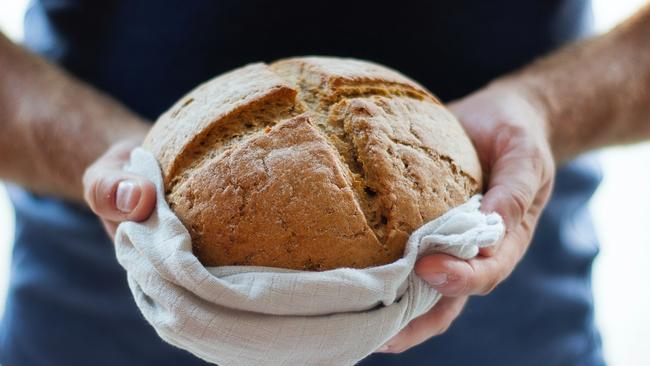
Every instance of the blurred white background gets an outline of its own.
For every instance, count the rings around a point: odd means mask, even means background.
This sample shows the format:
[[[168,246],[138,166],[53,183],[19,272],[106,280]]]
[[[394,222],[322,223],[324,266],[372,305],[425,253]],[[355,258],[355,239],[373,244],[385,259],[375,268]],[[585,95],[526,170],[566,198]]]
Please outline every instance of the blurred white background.
[[[601,244],[601,252],[594,269],[594,287],[596,299],[596,314],[603,338],[606,357],[610,365],[650,365],[650,287],[647,283],[650,279],[650,265],[646,262],[650,255],[650,143],[625,147],[606,149],[601,153],[605,178],[591,204]],[[0,314],[3,308],[7,282],[14,221],[13,213],[4,188],[0,183]],[[597,29],[602,32],[610,28],[640,7],[647,0],[593,0]],[[22,36],[22,19],[26,4],[26,0],[0,0],[0,30],[18,42]]]

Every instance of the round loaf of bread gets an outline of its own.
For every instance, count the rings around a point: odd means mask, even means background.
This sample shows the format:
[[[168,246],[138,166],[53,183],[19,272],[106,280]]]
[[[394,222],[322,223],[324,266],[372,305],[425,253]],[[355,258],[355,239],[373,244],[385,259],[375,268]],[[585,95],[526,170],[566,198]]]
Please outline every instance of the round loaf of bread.
[[[342,267],[363,268],[391,263],[401,257],[408,237],[418,227],[466,201],[482,188],[481,168],[473,146],[458,122],[430,92],[405,76],[377,64],[357,60],[320,57],[306,57],[282,60],[271,64],[252,64],[221,75],[199,86],[184,97],[158,119],[142,145],[158,159],[163,175],[167,202],[189,231],[195,255],[206,266],[241,265],[267,266],[301,270],[324,270]]]

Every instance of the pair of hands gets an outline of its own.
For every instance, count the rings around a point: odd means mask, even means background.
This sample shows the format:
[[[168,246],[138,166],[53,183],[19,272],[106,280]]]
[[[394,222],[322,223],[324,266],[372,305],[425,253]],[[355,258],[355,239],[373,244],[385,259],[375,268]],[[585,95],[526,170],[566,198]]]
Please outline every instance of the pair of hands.
[[[504,219],[507,229],[505,237],[497,249],[482,250],[478,257],[470,260],[461,260],[445,254],[429,255],[418,260],[415,269],[417,274],[443,295],[439,303],[430,311],[415,319],[398,334],[377,350],[379,352],[400,353],[446,330],[460,313],[469,296],[488,294],[511,273],[527,249],[540,214],[550,195],[554,174],[554,163],[548,140],[548,125],[543,109],[530,95],[506,83],[495,83],[449,106],[452,112],[458,117],[476,148],[487,177],[487,190],[482,202],[482,210],[486,212],[498,212]],[[124,172],[122,168],[129,158],[130,151],[139,144],[140,139],[118,142],[86,170],[83,178],[84,196],[91,209],[98,215],[112,238],[119,223],[123,221],[140,221],[146,219],[154,209],[156,197],[154,184],[142,177]]]

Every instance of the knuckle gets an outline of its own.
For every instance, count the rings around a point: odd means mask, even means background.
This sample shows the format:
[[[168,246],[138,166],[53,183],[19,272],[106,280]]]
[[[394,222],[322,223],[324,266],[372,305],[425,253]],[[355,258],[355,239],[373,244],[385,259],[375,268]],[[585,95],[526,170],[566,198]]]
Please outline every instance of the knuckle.
[[[518,149],[518,154],[527,161],[527,165],[530,167],[531,171],[535,173],[535,178],[539,181],[541,185],[552,179],[555,168],[555,163],[550,148],[546,142],[534,141],[531,143],[522,144]]]
[[[501,119],[497,122],[498,134],[499,132],[499,137],[507,141],[512,139],[526,134],[526,129],[524,125],[508,119]]]
[[[481,296],[487,295],[493,291],[501,280],[499,275],[500,269],[494,267],[490,269],[477,279],[478,282],[474,289],[474,294]],[[499,261],[493,256],[495,263]],[[500,267],[500,264],[497,263],[496,266]]]
[[[534,172],[541,172],[545,170],[546,163],[546,159],[541,147],[536,144],[526,144],[520,148],[520,153],[522,157],[526,159],[529,165]]]
[[[513,189],[510,194],[508,200],[508,204],[515,210],[514,212],[518,215],[523,215],[527,210],[528,202],[530,195],[527,188],[521,185],[520,187]]]
[[[513,182],[510,186],[502,188],[499,200],[503,211],[499,211],[504,217],[506,219],[506,223],[512,225],[517,225],[528,210],[534,199],[533,187],[523,182]]]
[[[508,276],[509,272],[508,268],[503,267],[505,266],[500,265],[496,271],[495,275],[485,282],[478,294],[481,296],[484,296],[489,294],[496,289],[503,280]]]
[[[459,262],[464,265],[456,271],[450,273],[450,280],[453,284],[453,286],[449,286],[444,293],[445,296],[452,296],[454,297],[467,295],[471,293],[476,286],[480,277],[472,264],[467,262]]]
[[[496,130],[495,142],[495,146],[501,154],[505,152],[513,149],[514,147],[520,145],[517,142],[526,134],[524,126],[523,126],[505,121],[497,123]]]
[[[452,323],[452,321],[446,319],[437,326],[439,327],[437,327],[434,335],[440,335],[446,333],[449,329]]]
[[[489,280],[479,292],[478,294],[481,296],[485,296],[489,294],[498,286],[499,282],[496,280]]]
[[[537,144],[532,145],[527,147],[525,153],[532,169],[540,175],[540,179],[543,179],[543,177],[549,169],[552,164],[552,158],[548,155],[551,154]]]
[[[395,336],[392,339],[389,343],[389,347],[388,352],[393,353],[399,353],[403,352],[409,348],[409,345],[413,337],[413,333],[415,329],[411,321],[405,328],[404,328]]]
[[[455,280],[458,284],[457,290],[458,289],[455,293],[449,295],[459,296],[467,294],[471,291],[472,283],[472,278],[476,278],[475,274],[473,271],[470,275],[460,274],[457,275]]]

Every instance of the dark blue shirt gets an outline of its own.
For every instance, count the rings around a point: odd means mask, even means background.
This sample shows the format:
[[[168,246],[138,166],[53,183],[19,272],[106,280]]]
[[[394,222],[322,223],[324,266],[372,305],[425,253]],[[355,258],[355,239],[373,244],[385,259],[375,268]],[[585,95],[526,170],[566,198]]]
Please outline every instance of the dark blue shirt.
[[[141,115],[153,119],[193,86],[220,73],[249,62],[310,54],[335,55],[373,60],[399,70],[416,79],[445,100],[461,97],[496,77],[510,71],[588,32],[591,13],[587,0],[469,0],[380,2],[376,1],[248,1],[42,0],[32,3],[25,21],[25,45],[119,100]],[[16,230],[9,295],[0,329],[0,362],[4,365],[203,365],[190,354],[163,343],[139,313],[127,287],[124,270],[117,264],[112,245],[97,219],[84,208],[50,197],[42,197],[12,186],[10,193],[16,209]],[[408,364],[413,365],[602,365],[599,336],[594,328],[590,270],[597,248],[586,205],[599,180],[599,170],[588,157],[560,169],[553,198],[545,211],[530,250],[511,277],[489,296],[473,298],[448,332],[400,356],[372,355],[362,365]]]

